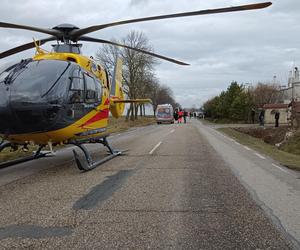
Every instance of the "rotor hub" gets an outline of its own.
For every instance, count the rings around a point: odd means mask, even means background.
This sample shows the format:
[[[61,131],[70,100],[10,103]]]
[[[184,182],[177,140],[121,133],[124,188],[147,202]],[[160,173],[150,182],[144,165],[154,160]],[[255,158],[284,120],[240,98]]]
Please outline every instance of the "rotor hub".
[[[67,44],[69,44],[72,39],[73,42],[73,39],[71,35],[69,34],[71,34],[73,30],[77,30],[80,29],[76,26],[72,24],[61,24],[51,28],[54,30],[56,30],[60,32],[60,33],[57,37],[57,39],[62,41],[63,42]]]
[[[67,23],[65,24],[61,24],[54,27],[51,29],[58,30],[64,32],[69,32],[76,29],[78,29],[80,28],[72,24],[67,24]]]

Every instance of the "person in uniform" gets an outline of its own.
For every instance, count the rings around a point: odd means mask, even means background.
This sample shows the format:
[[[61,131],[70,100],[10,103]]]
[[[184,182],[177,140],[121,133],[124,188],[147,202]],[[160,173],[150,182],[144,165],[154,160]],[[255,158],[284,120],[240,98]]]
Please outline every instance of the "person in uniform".
[[[281,112],[277,111],[275,113],[275,127],[279,127],[279,123],[280,113]]]

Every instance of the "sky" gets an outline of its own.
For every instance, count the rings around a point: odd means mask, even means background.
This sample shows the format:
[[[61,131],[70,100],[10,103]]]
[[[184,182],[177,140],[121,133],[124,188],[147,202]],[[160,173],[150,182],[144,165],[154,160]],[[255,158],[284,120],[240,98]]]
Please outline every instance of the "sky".
[[[295,66],[300,67],[300,0],[273,0],[273,5],[265,9],[239,12],[161,20],[123,25],[109,28],[88,34],[90,36],[109,40],[123,38],[132,30],[144,32],[155,52],[191,64],[190,66],[182,66],[162,61],[154,68],[160,83],[169,86],[173,91],[176,100],[184,107],[200,107],[204,102],[226,90],[232,81],[253,86],[258,82],[273,82],[276,75],[276,83],[286,86],[289,72]],[[202,0],[111,0],[107,1],[91,0],[76,0],[72,1],[58,0],[41,0],[37,1],[29,0],[1,0],[0,21],[46,28],[50,28],[62,23],[70,23],[82,28],[97,24],[101,24],[141,17],[226,7],[261,2],[261,0],[216,0],[212,1]],[[29,31],[0,28],[0,52],[30,42],[33,38],[38,39],[48,36],[43,34]],[[9,62],[33,56],[35,51],[32,49],[0,60],[0,66]],[[84,43],[83,54],[90,56],[95,56],[100,44]],[[51,43],[42,47],[47,50],[51,49]]]

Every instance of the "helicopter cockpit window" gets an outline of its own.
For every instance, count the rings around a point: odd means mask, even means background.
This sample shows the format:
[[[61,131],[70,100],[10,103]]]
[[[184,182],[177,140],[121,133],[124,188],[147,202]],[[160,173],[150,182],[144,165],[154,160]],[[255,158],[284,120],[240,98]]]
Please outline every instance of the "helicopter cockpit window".
[[[74,70],[71,78],[71,82],[69,94],[69,102],[72,103],[80,103],[84,101],[84,85],[83,76],[80,70],[76,69],[77,70]]]
[[[97,84],[94,79],[86,74],[85,73],[86,89],[86,101],[89,102],[97,102],[99,98],[97,89],[98,89],[96,85],[98,85]]]
[[[97,94],[97,98],[96,101],[99,102],[101,102],[102,94],[102,82],[98,79],[96,77],[95,82]]]
[[[5,83],[11,86],[11,97],[10,97],[12,101],[22,101],[39,102],[43,101],[50,102],[54,102],[58,103],[63,101],[67,90],[66,83],[68,81],[69,71],[71,63],[63,61],[55,60],[41,60],[37,61],[31,60],[23,60],[13,68],[10,73],[5,79]]]
[[[13,76],[15,71],[20,68],[26,66],[27,63],[33,60],[29,59],[23,59],[23,60],[13,63],[10,62],[5,64],[0,67],[0,82],[10,83],[8,82],[11,81],[11,77]]]

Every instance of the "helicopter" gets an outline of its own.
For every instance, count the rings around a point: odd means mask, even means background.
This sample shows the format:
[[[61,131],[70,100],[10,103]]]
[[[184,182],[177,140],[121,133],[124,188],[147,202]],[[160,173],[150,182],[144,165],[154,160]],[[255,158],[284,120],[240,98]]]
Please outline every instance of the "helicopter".
[[[80,28],[71,24],[61,24],[51,28],[43,28],[10,23],[0,22],[0,28],[7,28],[33,31],[46,34],[51,36],[39,40],[24,44],[0,53],[0,59],[10,56],[29,49],[36,48],[36,53],[32,58],[24,59],[5,68],[0,74],[0,135],[3,139],[0,145],[0,151],[7,147],[14,149],[20,146],[26,147],[31,143],[38,145],[38,150],[31,156],[16,161],[20,162],[39,158],[47,155],[41,151],[47,145],[51,147],[60,144],[77,146],[83,153],[85,160],[81,159],[75,149],[72,150],[78,168],[82,171],[88,171],[121,154],[125,151],[116,150],[111,147],[107,139],[108,135],[106,131],[110,112],[113,117],[119,118],[123,113],[126,103],[146,103],[152,101],[148,99],[125,99],[122,82],[122,62],[119,58],[116,62],[113,79],[109,77],[107,69],[96,62],[93,58],[82,55],[80,41],[112,45],[129,49],[180,65],[188,65],[190,64],[158,54],[111,41],[87,36],[86,34],[111,27],[133,23],[191,16],[260,9],[270,6],[272,2],[264,2],[230,7],[147,17],[126,20]],[[89,143],[100,143],[106,147],[110,155],[97,161],[93,160],[88,149],[83,145]],[[51,52],[44,51],[40,46],[50,41],[56,41]]]

